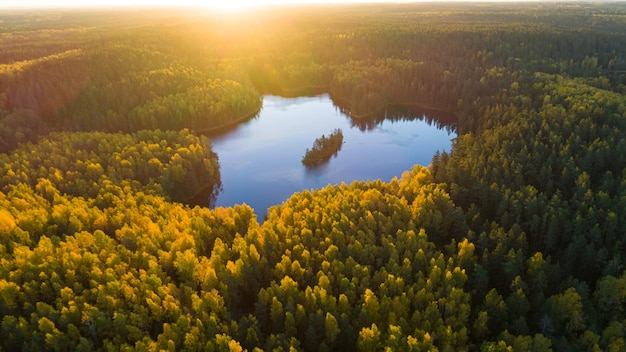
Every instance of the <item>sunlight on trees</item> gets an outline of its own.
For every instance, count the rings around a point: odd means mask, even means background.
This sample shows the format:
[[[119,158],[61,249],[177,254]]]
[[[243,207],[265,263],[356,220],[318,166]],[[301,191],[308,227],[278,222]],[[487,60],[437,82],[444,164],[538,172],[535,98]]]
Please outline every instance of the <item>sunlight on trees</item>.
[[[0,350],[182,350],[387,351],[462,350],[509,351],[592,350],[623,351],[626,344],[626,279],[624,245],[626,194],[625,10],[620,4],[501,5],[495,6],[419,4],[357,6],[307,11],[291,9],[242,14],[236,26],[211,16],[202,20],[173,9],[166,26],[157,12],[128,13],[62,12],[58,15],[1,13],[0,100]],[[357,128],[373,128],[380,119],[394,120],[393,105],[437,112],[458,135],[450,152],[436,153],[429,168],[417,166],[391,180],[357,181],[294,193],[282,204],[271,207],[261,225],[249,205],[210,209],[183,204],[206,188],[215,197],[221,185],[219,162],[203,132],[231,126],[256,116],[263,94],[306,95],[328,92],[339,109],[346,111]]]

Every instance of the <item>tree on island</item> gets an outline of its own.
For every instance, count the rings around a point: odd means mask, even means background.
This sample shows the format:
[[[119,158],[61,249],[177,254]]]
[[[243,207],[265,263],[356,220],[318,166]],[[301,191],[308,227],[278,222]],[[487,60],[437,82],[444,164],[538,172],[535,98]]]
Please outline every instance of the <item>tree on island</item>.
[[[303,164],[308,167],[316,166],[329,160],[331,156],[336,155],[339,150],[340,150],[343,143],[343,135],[341,129],[336,129],[327,137],[323,135],[315,140],[312,149],[307,149],[302,161]]]

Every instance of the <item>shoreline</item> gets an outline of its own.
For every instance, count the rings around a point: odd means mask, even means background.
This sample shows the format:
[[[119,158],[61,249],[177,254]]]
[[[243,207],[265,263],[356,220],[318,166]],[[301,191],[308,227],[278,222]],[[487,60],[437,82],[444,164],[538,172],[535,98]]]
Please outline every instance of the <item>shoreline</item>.
[[[191,129],[192,133],[195,133],[204,135],[216,133],[216,132],[230,128],[254,118],[259,115],[263,105],[262,98],[260,103],[253,111],[246,113],[241,116],[230,121],[226,124],[223,124],[218,126],[210,127],[199,129]]]
[[[348,106],[350,105],[348,100],[331,92],[325,87],[318,86],[284,90],[280,92],[264,92],[260,104],[252,111],[232,120],[228,123],[217,126],[199,129],[191,129],[193,133],[205,135],[213,135],[227,130],[256,117],[260,112],[263,106],[263,97],[266,95],[274,95],[286,98],[293,98],[311,96],[316,96],[322,94],[328,94],[332,102],[347,115],[351,118],[357,120],[364,120],[395,106],[410,108],[421,110],[435,114],[441,114],[445,115],[445,121],[440,121],[449,123],[452,122],[456,123],[457,116],[455,112],[427,105],[411,102],[386,102],[381,109],[365,114],[354,113]]]

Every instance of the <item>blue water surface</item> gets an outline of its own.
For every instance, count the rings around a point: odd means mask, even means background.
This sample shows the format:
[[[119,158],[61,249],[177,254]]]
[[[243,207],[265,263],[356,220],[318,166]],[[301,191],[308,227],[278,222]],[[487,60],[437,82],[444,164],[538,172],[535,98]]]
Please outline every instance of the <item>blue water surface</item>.
[[[262,217],[270,206],[280,204],[292,194],[301,190],[321,188],[329,184],[349,183],[354,180],[381,180],[388,181],[417,164],[428,166],[437,151],[450,151],[451,139],[456,137],[453,128],[443,126],[432,119],[409,112],[394,112],[394,117],[367,123],[349,118],[335,106],[327,94],[313,97],[286,98],[274,96],[264,96],[262,111],[256,117],[231,129],[209,136],[214,150],[218,155],[221,168],[222,189],[217,196],[215,206],[229,206],[245,203],[254,208],[257,216]],[[343,130],[344,142],[340,151],[325,164],[313,169],[303,166],[301,160],[307,149],[312,147],[315,140],[323,134],[328,135],[337,128]]]

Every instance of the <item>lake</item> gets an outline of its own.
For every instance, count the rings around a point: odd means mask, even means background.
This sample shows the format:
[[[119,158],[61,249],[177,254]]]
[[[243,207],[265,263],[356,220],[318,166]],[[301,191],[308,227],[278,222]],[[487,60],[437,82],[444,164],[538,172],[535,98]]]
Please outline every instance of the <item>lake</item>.
[[[233,128],[209,136],[214,150],[219,157],[222,189],[217,196],[215,206],[230,206],[245,203],[253,207],[258,217],[262,218],[269,206],[281,204],[292,194],[301,190],[321,188],[329,184],[349,183],[354,180],[389,180],[412,168],[414,164],[429,165],[436,151],[450,151],[451,139],[456,137],[453,126],[432,118],[432,113],[401,108],[388,109],[384,114],[367,120],[353,120],[334,104],[328,94],[311,97],[287,98],[265,95],[262,109],[256,117]],[[327,136],[338,127],[343,131],[344,143],[338,153],[326,163],[313,169],[305,167],[301,162],[307,148],[311,148],[315,140],[323,134]]]

